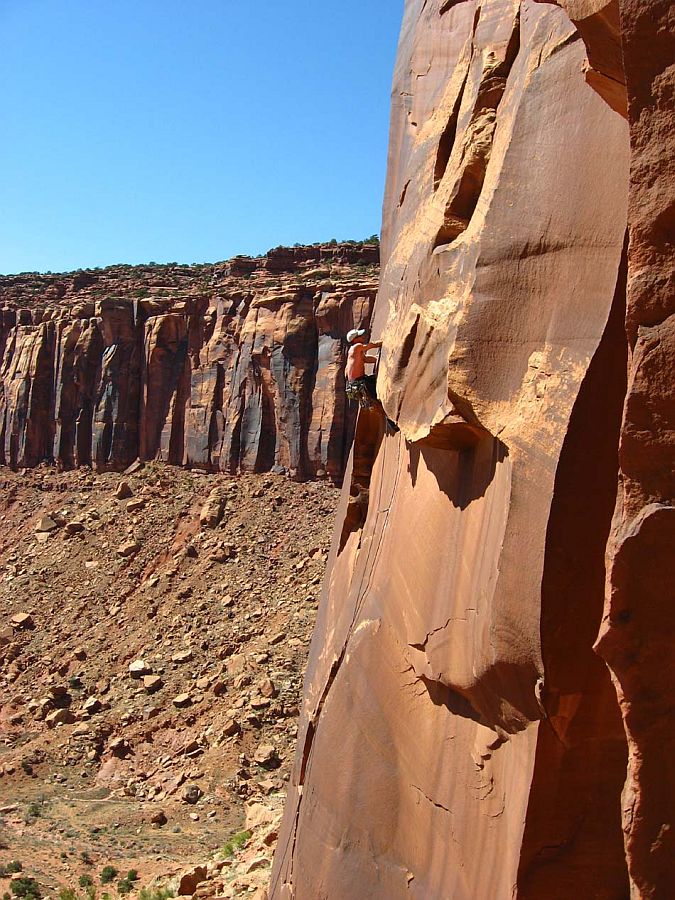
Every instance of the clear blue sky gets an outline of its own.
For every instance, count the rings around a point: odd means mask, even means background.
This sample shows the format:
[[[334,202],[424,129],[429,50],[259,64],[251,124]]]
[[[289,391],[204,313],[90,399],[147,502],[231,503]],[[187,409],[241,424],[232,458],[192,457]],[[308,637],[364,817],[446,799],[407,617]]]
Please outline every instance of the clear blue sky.
[[[0,272],[63,270],[122,262],[213,261],[241,253],[256,254],[278,244],[364,237],[379,231],[387,149],[390,85],[404,0],[288,0],[0,0]]]

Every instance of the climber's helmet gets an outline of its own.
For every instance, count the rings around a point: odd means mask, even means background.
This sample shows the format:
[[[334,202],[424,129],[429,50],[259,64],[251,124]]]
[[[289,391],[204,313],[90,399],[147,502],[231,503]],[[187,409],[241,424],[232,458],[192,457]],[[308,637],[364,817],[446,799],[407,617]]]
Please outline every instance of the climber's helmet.
[[[367,333],[365,329],[352,329],[347,333],[346,337],[347,343],[351,344],[358,340],[357,339],[365,337]]]

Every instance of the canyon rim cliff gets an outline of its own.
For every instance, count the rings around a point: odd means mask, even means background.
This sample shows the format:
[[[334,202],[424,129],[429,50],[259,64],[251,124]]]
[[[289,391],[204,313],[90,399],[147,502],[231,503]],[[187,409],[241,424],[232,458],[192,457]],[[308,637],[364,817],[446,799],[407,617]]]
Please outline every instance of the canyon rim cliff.
[[[275,900],[415,897],[419,900],[530,898],[666,898],[675,888],[673,832],[672,589],[668,566],[674,535],[671,373],[675,355],[673,305],[673,9],[664,0],[561,0],[559,4],[509,0],[406,0],[394,82],[380,287],[373,316],[373,334],[384,342],[377,387],[387,414],[401,429],[389,434],[376,410],[359,413],[306,679],[296,761],[270,888]]]
[[[275,248],[260,258],[240,257],[214,265],[116,266],[61,275],[30,273],[0,278],[0,463],[16,469],[53,461],[63,468],[92,465],[99,470],[123,470],[138,458],[225,472],[284,470],[300,478],[326,475],[339,483],[351,442],[355,415],[344,394],[345,335],[352,327],[368,326],[377,285],[379,249],[376,243],[349,243]]]

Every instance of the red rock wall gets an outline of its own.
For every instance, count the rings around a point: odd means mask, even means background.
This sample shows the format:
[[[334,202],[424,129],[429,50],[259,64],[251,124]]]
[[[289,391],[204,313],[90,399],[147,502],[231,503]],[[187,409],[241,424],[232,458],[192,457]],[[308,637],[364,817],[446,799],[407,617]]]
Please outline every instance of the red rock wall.
[[[344,394],[345,335],[350,328],[369,324],[377,283],[377,247],[279,248],[260,259],[238,258],[209,274],[208,282],[163,299],[138,288],[139,269],[113,281],[110,272],[36,278],[30,306],[18,307],[17,301],[25,300],[29,275],[1,279],[0,295],[5,301],[0,328],[0,462],[16,468],[52,460],[65,467],[93,464],[99,468],[124,469],[138,457],[225,471],[266,471],[277,465],[303,477],[322,472],[340,482],[352,439],[355,413]],[[91,289],[99,281],[103,297],[91,298]],[[333,272],[319,267],[333,261]]]
[[[633,896],[664,899],[675,893],[675,799],[673,703],[675,628],[673,609],[672,561],[675,544],[675,427],[675,405],[672,387],[675,364],[675,264],[672,251],[675,231],[675,130],[673,126],[675,99],[675,7],[665,0],[620,0],[622,46],[628,95],[631,151],[629,202],[629,243],[626,327],[629,353],[628,378],[619,446],[620,480],[617,505],[608,547],[607,601],[597,648],[610,667],[621,706],[629,750],[628,776],[622,798],[623,827]]]
[[[377,391],[401,431],[393,435],[377,412],[360,414],[306,679],[295,768],[272,878],[272,898],[537,898],[665,896],[672,851],[667,810],[673,807],[667,772],[673,732],[666,719],[672,679],[672,622],[665,565],[671,536],[661,524],[671,513],[672,442],[666,300],[673,300],[666,228],[672,228],[672,164],[660,142],[672,104],[672,82],[664,73],[666,36],[643,2],[627,2],[620,22],[617,2],[573,0],[560,6],[528,0],[407,0],[395,75],[380,287],[373,331],[385,341]],[[607,537],[611,563],[609,607],[599,647],[613,674],[593,649],[604,614]],[[659,32],[657,60],[645,65],[650,35]],[[628,75],[628,123],[621,42]],[[649,574],[650,549],[659,562]]]

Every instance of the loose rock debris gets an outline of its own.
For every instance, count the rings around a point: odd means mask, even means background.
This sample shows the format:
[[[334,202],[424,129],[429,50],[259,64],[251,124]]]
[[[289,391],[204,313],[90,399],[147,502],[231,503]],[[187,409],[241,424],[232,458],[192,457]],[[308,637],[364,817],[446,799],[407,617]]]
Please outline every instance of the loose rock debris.
[[[327,482],[295,483],[280,475],[208,476],[148,463],[125,476],[81,470],[61,473],[46,467],[18,474],[3,469],[0,515],[0,807],[4,819],[0,865],[19,858],[47,895],[65,886],[78,890],[78,879],[112,865],[121,873],[137,868],[140,884],[191,885],[186,875],[204,867],[206,876],[193,886],[198,897],[264,896],[294,748],[301,682],[339,491]],[[219,512],[203,515],[216,496]]]

